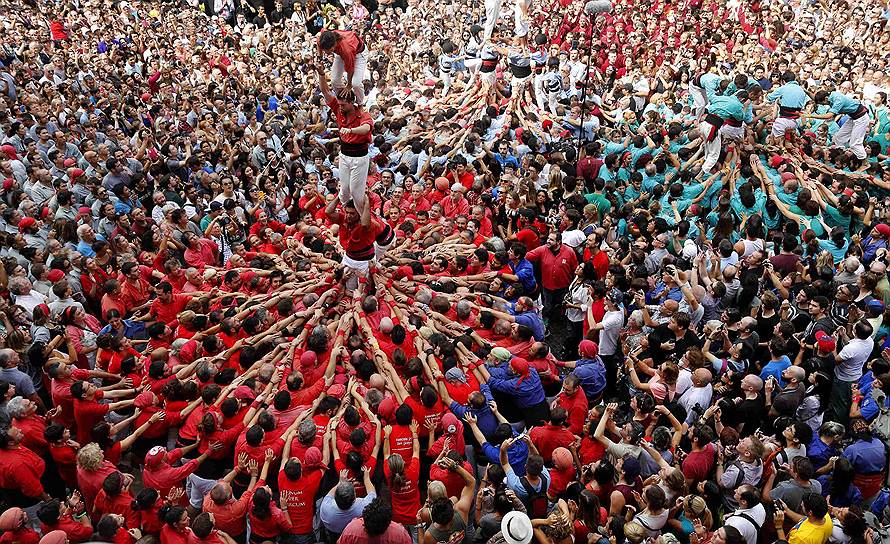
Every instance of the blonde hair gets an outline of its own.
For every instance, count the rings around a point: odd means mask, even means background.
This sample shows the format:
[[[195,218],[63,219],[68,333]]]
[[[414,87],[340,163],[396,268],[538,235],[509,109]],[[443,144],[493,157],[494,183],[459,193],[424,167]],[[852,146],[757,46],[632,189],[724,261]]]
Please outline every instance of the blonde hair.
[[[677,468],[673,468],[666,476],[664,480],[665,485],[670,489],[676,492],[683,492],[685,487],[685,477],[681,469]]]
[[[693,518],[701,520],[702,524],[706,527],[710,527],[712,524],[713,518],[711,513],[704,498],[697,495],[691,494],[684,497],[684,508]]]
[[[97,443],[89,443],[81,448],[78,452],[76,457],[77,465],[85,470],[94,471],[101,467],[104,461],[104,453]]]
[[[447,498],[448,496],[446,487],[444,483],[435,479],[434,481],[429,482],[427,490],[428,501],[430,501],[441,498]]]
[[[644,527],[640,524],[634,521],[624,524],[624,532],[626,539],[634,544],[639,544],[645,539],[646,535]]]

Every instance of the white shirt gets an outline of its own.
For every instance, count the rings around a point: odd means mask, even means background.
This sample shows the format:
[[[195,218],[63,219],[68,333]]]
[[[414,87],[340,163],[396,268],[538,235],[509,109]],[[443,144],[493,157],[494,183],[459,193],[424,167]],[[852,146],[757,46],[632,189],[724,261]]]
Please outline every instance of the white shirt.
[[[573,230],[568,230],[562,233],[561,239],[563,243],[575,249],[579,247],[586,240],[587,236],[579,229]]]
[[[566,313],[567,319],[574,323],[582,322],[590,304],[590,296],[586,285],[580,282],[572,284],[569,292],[570,302],[581,307],[581,309],[571,308],[567,308]]]
[[[620,331],[624,323],[624,316],[623,311],[618,310],[606,312],[601,322],[603,327],[599,337],[599,354],[607,356],[614,355],[618,349],[618,343]]]
[[[874,340],[870,337],[865,340],[854,338],[848,342],[838,354],[838,365],[835,369],[835,375],[837,379],[849,382],[858,380],[862,375],[862,368],[864,364],[868,359],[874,347]]]
[[[739,530],[746,541],[746,544],[756,544],[757,540],[757,531],[758,527],[762,527],[766,518],[765,510],[763,504],[759,504],[754,507],[749,509],[737,509],[730,515],[724,518],[724,524],[734,527]],[[750,521],[739,515],[741,513],[745,514],[753,519],[759,525],[755,528]]]
[[[683,406],[687,411],[686,423],[691,424],[693,420],[699,416],[691,410],[697,403],[702,409],[707,408],[710,404],[713,392],[712,384],[708,383],[705,387],[691,387],[684,392],[679,399],[679,404]]]
[[[32,314],[35,307],[41,304],[45,304],[47,300],[47,297],[39,292],[32,289],[27,295],[18,296],[14,296],[14,304],[20,306],[25,309],[28,314]]]

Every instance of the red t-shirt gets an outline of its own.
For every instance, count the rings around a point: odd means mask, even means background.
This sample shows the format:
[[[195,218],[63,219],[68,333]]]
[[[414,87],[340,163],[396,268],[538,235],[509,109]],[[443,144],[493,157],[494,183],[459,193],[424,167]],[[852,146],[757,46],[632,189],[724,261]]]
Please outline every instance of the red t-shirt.
[[[364,109],[356,110],[349,116],[345,115],[340,108],[339,103],[336,99],[327,101],[327,104],[335,115],[339,129],[348,128],[352,129],[365,125],[369,125],[371,129],[367,134],[360,135],[352,133],[344,134],[340,133],[340,141],[346,144],[368,144],[372,143],[373,119]]]
[[[404,483],[401,488],[397,489],[393,485],[391,472],[389,468],[389,463],[384,463],[384,472],[391,489],[391,498],[393,514],[393,522],[410,525],[415,524],[417,513],[421,506],[418,484],[420,469],[419,459],[413,458],[406,463],[404,473]]]
[[[445,410],[444,404],[438,399],[433,407],[428,408],[420,401],[412,397],[408,397],[405,402],[413,409],[413,418],[417,423],[419,427],[418,432],[419,437],[424,438],[429,435],[427,424],[432,422],[438,425]]]
[[[0,544],[38,544],[41,537],[39,534],[29,527],[25,527],[14,531],[6,531],[0,538]]]
[[[174,327],[177,320],[177,315],[185,309],[187,304],[192,299],[192,295],[178,294],[173,294],[171,302],[168,304],[162,303],[159,299],[155,299],[150,306],[150,314],[156,316],[158,321]]]
[[[41,531],[43,535],[55,530],[60,530],[65,532],[69,542],[74,543],[86,542],[91,540],[93,532],[91,528],[84,525],[80,522],[73,519],[70,514],[64,514],[59,517],[58,523],[51,526],[41,522]]]
[[[523,229],[516,233],[516,237],[519,242],[523,243],[529,252],[530,251],[540,246],[540,237],[533,231],[529,229]]]
[[[98,403],[103,397],[103,391],[96,391],[94,400],[74,400],[74,416],[77,426],[77,442],[80,444],[86,444],[91,442],[92,430],[95,425],[102,421],[104,417],[109,411],[109,405]]]
[[[696,451],[689,453],[683,461],[681,466],[683,473],[686,478],[695,482],[706,480],[714,467],[715,463],[715,452],[712,444],[708,444],[700,451]]]
[[[279,473],[278,481],[282,502],[286,502],[288,506],[288,512],[293,524],[292,533],[301,535],[311,533],[313,525],[315,498],[324,474],[323,470],[314,469],[303,474],[298,480],[292,480],[287,477],[283,470]]]
[[[76,468],[76,455],[77,451],[71,446],[67,444],[59,446],[54,444],[49,444],[49,450],[50,454],[56,465],[60,475],[68,488],[75,488],[77,483]]]
[[[184,530],[180,531],[173,528],[168,524],[166,522],[162,527],[160,537],[161,544],[188,544],[190,538],[194,538],[192,531],[189,527],[184,528]]]
[[[413,457],[413,438],[409,427],[400,425],[392,425],[392,429],[389,436],[390,450],[391,454],[399,453],[406,462]]]
[[[575,438],[571,431],[565,428],[552,425],[549,423],[543,426],[533,428],[529,434],[532,441],[545,461],[550,461],[554,450],[558,447],[567,447],[573,442]]]
[[[74,368],[70,378],[66,380],[52,380],[51,385],[51,395],[54,404],[62,409],[56,419],[61,424],[68,428],[72,428],[75,424],[73,408],[73,398],[70,392],[71,385],[76,381],[89,379],[89,371],[84,369]]]
[[[292,530],[292,524],[285,516],[283,511],[273,504],[270,508],[271,512],[268,517],[261,519],[254,515],[252,506],[248,511],[248,516],[250,523],[252,536],[262,537],[262,539],[275,540],[276,537],[284,533],[290,533]]]

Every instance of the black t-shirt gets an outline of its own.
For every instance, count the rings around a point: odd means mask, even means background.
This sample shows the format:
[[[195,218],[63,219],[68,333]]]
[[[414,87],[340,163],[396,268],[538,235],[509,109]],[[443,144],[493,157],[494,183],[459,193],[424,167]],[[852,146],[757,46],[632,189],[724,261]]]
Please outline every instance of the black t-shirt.
[[[765,404],[765,400],[761,394],[755,399],[745,399],[736,406],[735,415],[735,424],[744,423],[740,436],[745,437],[752,435],[766,415]]]
[[[668,324],[662,324],[655,328],[649,335],[649,353],[655,364],[660,364],[673,355],[679,357],[692,347],[701,345],[699,337],[691,331],[687,329],[682,337],[678,339],[673,331],[669,328]],[[674,349],[669,351],[662,350],[660,346],[663,343],[674,342]]]
[[[807,377],[814,372],[821,371],[825,373],[831,378],[834,374],[834,370],[836,363],[834,356],[830,354],[826,356],[820,356],[815,353],[811,356],[806,358],[802,361],[800,366],[805,370]]]

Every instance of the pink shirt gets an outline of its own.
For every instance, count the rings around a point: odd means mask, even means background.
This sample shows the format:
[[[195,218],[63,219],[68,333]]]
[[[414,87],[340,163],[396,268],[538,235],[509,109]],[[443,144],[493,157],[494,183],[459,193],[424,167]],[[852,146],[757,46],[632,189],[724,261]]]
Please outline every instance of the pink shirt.
[[[412,544],[412,540],[408,532],[402,525],[395,523],[391,523],[384,533],[375,537],[370,537],[365,531],[363,519],[359,517],[350,522],[343,531],[338,541],[338,544]]]

